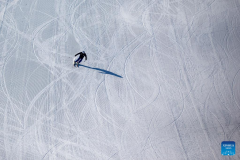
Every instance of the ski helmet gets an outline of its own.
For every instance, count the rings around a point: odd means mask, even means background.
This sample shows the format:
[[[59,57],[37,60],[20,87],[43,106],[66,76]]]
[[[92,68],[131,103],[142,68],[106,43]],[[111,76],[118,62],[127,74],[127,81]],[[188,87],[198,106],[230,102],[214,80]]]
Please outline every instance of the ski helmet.
[[[82,53],[85,53],[85,51],[82,51]]]

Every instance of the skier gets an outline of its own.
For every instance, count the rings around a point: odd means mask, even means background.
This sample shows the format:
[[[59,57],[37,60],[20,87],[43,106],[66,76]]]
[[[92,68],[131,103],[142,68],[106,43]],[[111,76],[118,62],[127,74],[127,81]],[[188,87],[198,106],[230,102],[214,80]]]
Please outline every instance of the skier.
[[[87,59],[87,54],[86,56],[85,51],[83,51],[78,53],[74,56],[76,57],[78,54],[79,56],[77,60],[74,60],[74,68],[76,64],[78,67],[79,64],[83,59],[85,56],[85,62]]]

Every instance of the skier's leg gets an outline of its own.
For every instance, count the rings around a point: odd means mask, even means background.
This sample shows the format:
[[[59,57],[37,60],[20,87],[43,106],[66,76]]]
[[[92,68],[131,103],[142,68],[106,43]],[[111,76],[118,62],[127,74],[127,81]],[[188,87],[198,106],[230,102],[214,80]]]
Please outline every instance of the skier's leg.
[[[83,59],[79,59],[77,63],[80,64],[80,63],[82,60]]]
[[[76,66],[79,59],[80,58],[75,57],[74,60],[74,64],[73,62],[75,68],[75,66]]]
[[[82,59],[81,59],[77,62],[80,63],[82,62]]]
[[[77,64],[78,66],[78,61],[76,61],[78,60],[74,61],[74,68]]]

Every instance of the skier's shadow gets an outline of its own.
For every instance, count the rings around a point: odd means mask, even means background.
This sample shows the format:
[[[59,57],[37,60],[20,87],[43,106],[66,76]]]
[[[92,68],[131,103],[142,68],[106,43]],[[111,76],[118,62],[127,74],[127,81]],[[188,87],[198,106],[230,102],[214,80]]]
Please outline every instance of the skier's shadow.
[[[96,70],[101,71],[99,73],[112,75],[120,78],[124,78],[123,77],[119,75],[109,71],[103,69],[90,67],[88,66],[83,65],[79,64],[78,63],[78,67],[81,66],[87,68]]]

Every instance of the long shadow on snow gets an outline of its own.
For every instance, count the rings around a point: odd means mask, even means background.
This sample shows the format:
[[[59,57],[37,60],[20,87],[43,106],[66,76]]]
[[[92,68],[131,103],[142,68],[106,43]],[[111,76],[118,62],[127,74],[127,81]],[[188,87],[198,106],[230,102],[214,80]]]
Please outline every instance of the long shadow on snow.
[[[81,66],[87,68],[96,70],[101,71],[99,73],[112,75],[120,78],[124,78],[123,77],[114,73],[103,69],[90,67],[88,66],[83,65],[79,64],[78,67]]]

